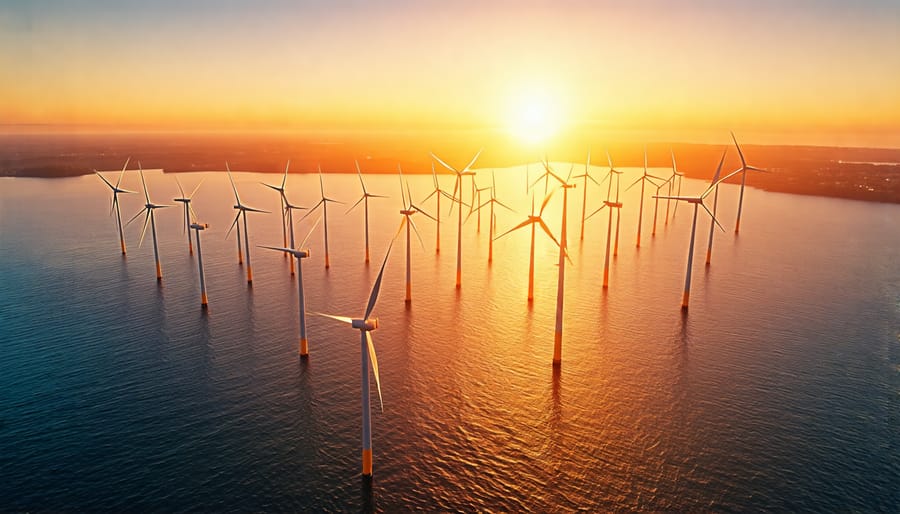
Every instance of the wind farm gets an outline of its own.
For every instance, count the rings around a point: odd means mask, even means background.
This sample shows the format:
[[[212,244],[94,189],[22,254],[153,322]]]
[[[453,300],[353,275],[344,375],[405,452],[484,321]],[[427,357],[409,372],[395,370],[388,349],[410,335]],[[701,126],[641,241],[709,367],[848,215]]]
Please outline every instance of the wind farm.
[[[6,80],[0,86],[0,352],[0,512],[896,512],[900,479],[897,397],[900,362],[900,104],[900,69],[894,66],[900,5],[872,0],[816,5],[764,2],[486,2],[261,2],[252,3],[13,3],[0,9]]]

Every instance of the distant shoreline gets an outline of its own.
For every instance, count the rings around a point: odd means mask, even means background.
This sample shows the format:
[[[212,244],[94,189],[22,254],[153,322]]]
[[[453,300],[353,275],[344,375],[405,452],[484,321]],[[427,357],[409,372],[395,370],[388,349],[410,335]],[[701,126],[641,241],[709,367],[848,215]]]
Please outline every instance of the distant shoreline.
[[[445,141],[433,145],[423,138],[343,139],[327,144],[290,137],[222,135],[184,136],[162,135],[74,136],[32,135],[0,135],[0,176],[56,178],[90,174],[94,170],[118,170],[130,156],[129,169],[138,167],[138,158],[145,169],[162,169],[169,173],[224,170],[226,158],[234,171],[281,173],[290,158],[290,173],[315,173],[321,165],[323,173],[354,173],[356,155],[363,173],[396,173],[398,165],[407,173],[431,173],[431,150],[453,165],[464,166],[478,149],[458,141]],[[747,173],[747,185],[768,191],[900,204],[900,149],[749,145],[741,144],[749,164],[768,169],[771,173]],[[672,168],[671,153],[675,153],[678,168],[690,178],[709,180],[724,148],[728,151],[725,169],[730,171],[740,166],[734,146],[678,143],[649,143],[647,147],[650,168]],[[499,145],[486,148],[475,165],[476,169],[502,168],[539,162],[544,156]],[[643,144],[630,142],[609,145],[616,167],[643,167]],[[580,145],[573,144],[559,148],[547,157],[554,162],[584,163],[588,152]],[[599,167],[607,167],[606,150],[594,147],[590,164]],[[437,173],[446,172],[438,165]]]

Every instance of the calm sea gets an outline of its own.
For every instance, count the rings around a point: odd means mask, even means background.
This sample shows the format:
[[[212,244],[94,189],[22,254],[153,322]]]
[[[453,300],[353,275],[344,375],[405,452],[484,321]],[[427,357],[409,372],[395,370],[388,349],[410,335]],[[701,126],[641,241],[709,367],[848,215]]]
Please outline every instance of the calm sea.
[[[121,256],[107,188],[97,177],[0,180],[0,511],[466,511],[899,511],[900,489],[900,206],[746,191],[740,236],[733,235],[738,188],[723,185],[718,212],[727,232],[716,232],[712,266],[703,266],[710,218],[700,213],[690,311],[680,311],[691,218],[686,204],[665,224],[665,202],[660,205],[657,235],[652,237],[653,201],[646,195],[642,247],[634,248],[639,187],[624,194],[619,256],[613,261],[608,292],[601,289],[607,214],[591,217],[580,242],[581,184],[568,195],[570,263],[566,268],[564,355],[560,373],[551,368],[558,250],[538,232],[535,301],[526,303],[529,230],[520,230],[495,242],[490,266],[488,216],[472,216],[463,227],[463,284],[455,290],[456,215],[441,201],[441,252],[435,253],[435,222],[417,215],[424,246],[412,238],[412,305],[404,305],[405,238],[398,238],[390,255],[376,312],[381,324],[375,333],[385,408],[380,412],[373,390],[374,480],[369,488],[360,479],[359,333],[331,319],[309,316],[310,360],[297,359],[297,284],[283,255],[254,246],[283,244],[278,214],[249,215],[254,283],[249,289],[233,235],[224,238],[233,216],[233,197],[224,173],[178,174],[187,190],[206,177],[193,202],[200,221],[210,223],[201,240],[211,309],[200,310],[197,259],[189,255],[180,206],[156,212],[164,280],[156,284],[150,234],[139,249],[140,219],[127,228],[128,256]],[[325,175],[326,194],[347,203],[329,209],[331,269],[324,269],[322,226],[315,229],[303,270],[308,310],[359,317],[401,215],[397,176],[366,176],[369,190],[392,198],[371,200],[372,264],[364,266],[362,206],[344,215],[361,192],[355,175]],[[529,207],[523,168],[497,171],[498,196],[518,212],[497,211],[497,229],[503,232],[525,218]],[[278,182],[277,175],[235,174],[244,203],[277,213],[279,196],[258,182]],[[292,202],[312,206],[320,193],[317,175],[290,175],[287,190]],[[172,175],[153,171],[146,176],[153,201],[169,203],[179,193]],[[562,194],[556,194],[545,210],[548,225],[559,234]],[[431,177],[408,177],[416,201],[432,190]],[[125,220],[142,208],[141,194],[122,198]],[[588,210],[597,207],[607,188],[589,186]],[[140,190],[138,174],[127,173],[123,186]],[[688,179],[683,192],[696,194],[705,184]],[[295,229],[302,240],[316,214]],[[490,173],[479,171],[479,186],[489,185]],[[442,175],[441,186],[452,190],[452,176]],[[434,200],[417,203],[434,215]]]

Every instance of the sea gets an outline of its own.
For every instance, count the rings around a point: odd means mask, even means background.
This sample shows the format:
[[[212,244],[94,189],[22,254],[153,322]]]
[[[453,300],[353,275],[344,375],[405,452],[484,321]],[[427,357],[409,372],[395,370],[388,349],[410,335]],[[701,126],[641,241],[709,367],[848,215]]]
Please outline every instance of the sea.
[[[527,301],[530,227],[493,239],[488,206],[474,211],[471,179],[462,181],[461,288],[455,288],[459,210],[443,197],[438,212],[432,175],[405,176],[413,203],[441,223],[417,213],[408,251],[405,230],[398,232],[404,200],[397,174],[364,174],[369,200],[371,262],[364,263],[364,205],[348,211],[363,193],[357,174],[290,173],[285,182],[290,203],[313,207],[324,194],[343,203],[328,203],[329,268],[325,269],[322,209],[294,214],[296,244],[305,238],[312,255],[302,263],[310,356],[298,358],[298,281],[285,254],[259,246],[284,246],[280,196],[262,183],[280,185],[280,174],[233,173],[242,203],[270,212],[247,214],[253,282],[247,285],[247,261],[238,263],[233,190],[224,172],[144,173],[152,202],[174,205],[154,211],[163,279],[157,283],[150,228],[140,245],[144,200],[138,171],[126,171],[121,186],[139,193],[120,196],[126,238],[127,256],[121,254],[109,188],[97,177],[0,179],[0,512],[407,512],[604,512],[626,511],[733,512],[899,512],[900,497],[900,205],[744,190],[740,234],[734,232],[740,185],[728,182],[720,187],[711,263],[705,264],[711,217],[699,209],[689,309],[681,309],[694,206],[654,201],[652,185],[643,194],[641,246],[636,247],[641,186],[629,187],[643,170],[624,169],[618,255],[610,259],[609,288],[601,287],[609,222],[606,208],[586,220],[581,239],[584,178],[568,191],[562,362],[552,366],[560,249],[539,227],[535,236],[535,299]],[[371,388],[374,478],[361,478],[361,378],[359,333],[317,312],[361,318],[382,262],[386,262],[373,331],[384,408]],[[538,165],[476,171],[476,187],[496,186],[495,235],[522,223],[555,187],[538,179]],[[198,255],[190,255],[176,176],[188,194],[202,182],[191,202],[198,221],[210,226],[199,235],[210,308],[201,310]],[[541,213],[549,229],[560,238],[564,193],[557,188]],[[609,186],[588,181],[586,215],[601,206]],[[700,194],[708,184],[686,178],[682,194]],[[404,302],[407,255],[410,259],[412,301]],[[443,172],[437,185],[453,193],[455,176]],[[606,167],[589,170],[599,182],[606,176]],[[554,163],[560,175],[571,171],[568,163]]]

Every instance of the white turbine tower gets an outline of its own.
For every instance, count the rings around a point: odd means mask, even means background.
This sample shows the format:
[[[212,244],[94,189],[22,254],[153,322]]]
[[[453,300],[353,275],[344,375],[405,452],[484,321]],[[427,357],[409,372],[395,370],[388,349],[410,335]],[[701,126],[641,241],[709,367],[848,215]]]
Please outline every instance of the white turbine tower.
[[[171,207],[169,205],[157,204],[151,202],[142,170],[141,166],[139,161],[139,171],[146,201],[144,209],[140,211],[126,223],[126,226],[135,220],[142,214],[146,215],[139,243],[140,247],[144,238],[148,224],[150,224],[152,233],[154,254],[156,266],[156,271],[157,281],[161,281],[162,277],[161,266],[159,256],[157,237],[155,223],[154,211],[159,208]]]
[[[371,478],[373,469],[373,462],[371,436],[371,427],[369,370],[370,364],[374,375],[380,404],[383,412],[383,405],[377,359],[372,337],[370,332],[378,328],[378,318],[371,317],[376,303],[381,285],[385,266],[392,247],[389,246],[380,270],[370,294],[363,317],[357,319],[320,313],[316,313],[351,325],[352,328],[360,330],[361,340],[360,348],[361,362],[362,430],[362,475],[366,478]]]
[[[674,192],[676,196],[681,196],[681,187],[684,174],[678,171],[673,149],[670,150],[672,161],[672,174],[670,177],[670,181],[668,191],[668,196],[672,195],[676,180],[677,180],[677,191]],[[669,215],[669,206],[672,201],[667,199],[666,216],[666,224],[668,223]],[[676,202],[675,207],[672,213],[672,218],[674,221],[675,214],[677,211],[678,202]]]
[[[203,269],[200,231],[210,228],[208,224],[202,224],[195,222],[190,224],[189,228],[196,230],[197,250],[201,295],[201,305],[202,309],[208,309],[208,301],[205,283],[204,268]]]
[[[402,230],[404,225],[406,226],[406,290],[405,303],[411,303],[411,229],[415,232],[424,251],[424,244],[421,238],[420,234],[411,217],[415,213],[419,212],[431,219],[437,221],[436,219],[419,208],[412,203],[411,198],[412,198],[408,182],[406,184],[407,191],[404,195],[403,187],[402,170],[398,164],[398,169],[400,173],[400,186],[403,209],[399,210],[403,217],[401,224],[398,230]]]
[[[694,205],[694,209],[690,242],[687,263],[687,267],[685,283],[682,302],[682,309],[687,310],[689,305],[692,267],[698,208],[703,207],[706,212],[710,215],[714,223],[724,230],[718,222],[713,214],[706,206],[702,200],[712,192],[719,181],[722,166],[725,155],[724,151],[722,157],[710,185],[704,192],[697,196],[665,196],[659,197],[664,199],[671,198],[672,200],[683,201]]]
[[[311,228],[306,236],[299,246],[295,248],[277,247],[260,245],[259,247],[283,252],[286,254],[290,254],[297,259],[298,279],[299,328],[299,333],[298,351],[301,359],[307,359],[309,354],[306,328],[306,315],[305,298],[303,282],[302,263],[302,259],[308,258],[311,254],[310,248],[303,248],[306,244],[309,238],[321,219],[320,217]],[[293,239],[291,242],[293,247]]]
[[[456,178],[455,182],[453,195],[449,197],[451,200],[451,205],[450,212],[452,213],[453,203],[459,203],[461,206],[465,204],[462,199],[462,178],[465,176],[474,176],[474,172],[469,171],[481,153],[480,149],[466,167],[460,171],[452,167],[432,153],[431,156],[447,169],[455,174]],[[460,208],[458,215],[457,263],[456,276],[456,289],[461,288],[461,274],[462,246],[461,242],[462,236],[462,213]],[[458,189],[460,196],[457,200],[456,193]]]
[[[111,183],[97,171],[93,172],[98,175],[105,184],[112,190],[113,196],[111,204],[110,215],[115,210],[117,226],[120,238],[121,253],[125,256],[126,250],[123,227],[120,210],[120,205],[118,199],[118,194],[131,194],[136,192],[124,189],[120,187],[121,182],[124,176],[130,157],[126,161],[115,185]]]
[[[302,217],[300,221],[311,215],[317,209],[321,206],[323,210],[324,238],[324,247],[325,251],[324,256],[326,269],[330,268],[329,246],[328,235],[328,228],[327,205],[329,202],[336,203],[343,203],[325,196],[323,177],[320,165],[318,168],[320,183],[320,189],[321,197],[320,201],[310,208],[308,213]]]
[[[190,231],[189,229],[192,222],[192,218],[191,213],[195,214],[191,205],[192,198],[199,188],[203,181],[202,179],[189,196],[185,195],[184,190],[176,175],[175,180],[181,194],[181,197],[172,199],[175,201],[182,203],[184,208],[184,217],[185,221],[182,232],[187,234],[187,238],[189,245],[189,254],[193,256],[193,246]]]
[[[358,162],[359,161],[355,161],[357,171],[359,180],[360,181],[363,193],[359,200],[348,209],[345,214],[349,214],[352,210],[362,202],[364,205],[364,219],[365,241],[365,263],[369,263],[370,259],[369,242],[369,221],[368,204],[369,198],[387,198],[386,196],[373,194],[368,192],[365,185]]]
[[[619,217],[618,213],[623,205],[619,199],[620,177],[622,172],[615,170],[612,166],[611,158],[609,158],[610,166],[608,189],[606,199],[603,205],[588,216],[588,219],[592,217],[606,207],[610,208],[608,219],[608,225],[606,241],[605,256],[603,278],[603,288],[607,290],[609,283],[610,253],[612,234],[612,214],[615,209],[617,213],[617,224]],[[613,178],[615,176],[616,186],[616,194],[615,201],[611,201],[611,189]]]
[[[227,162],[226,163],[227,172],[235,197],[236,203],[234,207],[238,212],[225,237],[227,238],[231,231],[237,226],[238,230],[237,236],[240,240],[240,229],[239,222],[243,217],[244,239],[244,246],[247,268],[247,280],[248,284],[252,285],[252,271],[249,240],[247,219],[246,212],[250,212],[269,213],[267,211],[250,207],[246,205],[242,204]]]

